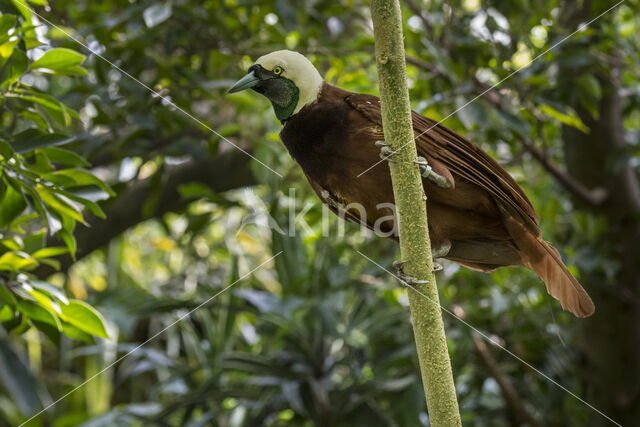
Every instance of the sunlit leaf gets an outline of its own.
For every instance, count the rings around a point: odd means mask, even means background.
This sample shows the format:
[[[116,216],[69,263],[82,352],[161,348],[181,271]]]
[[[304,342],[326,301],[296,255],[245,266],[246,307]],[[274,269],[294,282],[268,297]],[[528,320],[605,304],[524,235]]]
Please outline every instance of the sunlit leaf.
[[[44,202],[51,208],[57,211],[61,216],[64,215],[68,216],[74,219],[75,221],[84,222],[81,212],[74,205],[63,200],[61,196],[56,194],[48,188],[41,185],[36,186],[36,190]]]
[[[68,69],[70,67],[76,66],[82,63],[86,57],[86,56],[73,50],[65,48],[55,48],[46,52],[37,60],[30,65],[30,69],[39,69],[62,70]]]
[[[37,259],[42,258],[52,257],[68,253],[68,248],[64,247],[48,247],[39,250],[33,253],[32,257]]]
[[[20,300],[17,306],[18,310],[26,316],[34,319],[51,325],[55,327],[61,331],[62,327],[57,315],[48,308],[31,301],[27,300]]]
[[[545,114],[558,120],[562,123],[580,130],[585,133],[589,133],[589,128],[584,124],[574,111],[571,111],[567,113],[564,113],[547,104],[539,106],[540,111]]]
[[[70,300],[68,305],[62,304],[60,306],[63,320],[71,324],[81,330],[92,335],[108,338],[108,334],[105,327],[104,320],[99,312],[88,304],[79,300]]]
[[[35,268],[38,264],[38,262],[27,254],[23,252],[11,251],[13,252],[7,252],[0,256],[0,271],[8,271],[27,270]]]
[[[9,38],[9,31],[15,26],[16,22],[16,16],[7,14],[0,16],[0,44],[6,42]]]

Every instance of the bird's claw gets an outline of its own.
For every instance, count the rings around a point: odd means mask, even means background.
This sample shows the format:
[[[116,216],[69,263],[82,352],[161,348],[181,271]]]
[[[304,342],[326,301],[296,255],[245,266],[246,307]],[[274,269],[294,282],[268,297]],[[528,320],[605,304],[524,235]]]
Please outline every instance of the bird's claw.
[[[427,179],[439,187],[447,189],[451,187],[451,183],[444,177],[433,170],[424,157],[418,156],[415,163],[419,166],[420,170],[421,176]]]
[[[379,155],[382,160],[389,160],[393,157],[395,153],[391,147],[384,141],[376,141],[375,144],[376,146],[380,147],[380,151]]]
[[[408,261],[404,260],[401,261],[394,261],[393,266],[396,271],[396,276],[400,281],[402,283],[406,285],[416,286],[422,284],[426,284],[430,281],[418,279],[404,273],[403,269],[403,265]]]

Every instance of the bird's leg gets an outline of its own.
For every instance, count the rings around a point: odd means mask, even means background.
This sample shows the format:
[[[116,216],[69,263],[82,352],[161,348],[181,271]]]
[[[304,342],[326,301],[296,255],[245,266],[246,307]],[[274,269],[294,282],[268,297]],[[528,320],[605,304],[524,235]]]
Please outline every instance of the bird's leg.
[[[375,145],[379,147],[380,147],[380,151],[379,155],[382,160],[389,160],[395,153],[389,145],[384,141],[375,141]]]
[[[447,241],[447,242],[443,244],[436,248],[431,247],[431,251],[433,263],[433,272],[439,271],[443,269],[443,265],[436,261],[442,258],[448,254],[451,248],[451,243]],[[412,285],[424,283],[428,283],[428,281],[423,281],[407,275],[403,270],[403,265],[408,261],[403,260],[401,261],[394,261],[393,266],[397,273],[397,276],[400,280]]]
[[[451,187],[451,183],[447,179],[441,175],[435,172],[424,157],[418,156],[415,163],[419,166],[421,175],[439,187],[447,189]]]
[[[393,266],[396,271],[396,277],[403,283],[407,285],[416,286],[421,284],[425,284],[430,283],[425,280],[421,280],[411,276],[405,273],[403,269],[403,265],[408,261],[403,260],[401,261],[394,261]]]
[[[433,170],[424,157],[418,156],[415,163],[419,165],[421,175],[439,187],[447,189],[451,187],[451,183],[444,177]],[[379,156],[383,160],[389,160],[397,153],[384,141],[376,141],[374,145],[381,147]]]
[[[438,247],[434,249],[432,246],[431,250],[433,263],[433,272],[443,270],[443,266],[437,261],[442,258],[448,254],[451,248],[451,244],[448,240],[447,242]]]

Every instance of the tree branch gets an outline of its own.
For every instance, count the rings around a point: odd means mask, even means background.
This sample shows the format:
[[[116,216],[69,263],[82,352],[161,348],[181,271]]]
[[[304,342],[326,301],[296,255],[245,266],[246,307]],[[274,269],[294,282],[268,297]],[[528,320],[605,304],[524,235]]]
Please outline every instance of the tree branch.
[[[488,372],[490,376],[494,379],[500,388],[503,397],[507,406],[516,416],[519,420],[533,427],[539,427],[540,425],[534,417],[528,412],[509,378],[502,375],[500,371],[497,363],[489,351],[486,345],[482,339],[478,337],[473,338],[476,352],[482,364]]]
[[[601,205],[608,197],[607,191],[602,187],[597,187],[592,189],[588,189],[570,175],[555,166],[544,152],[536,147],[532,141],[522,138],[521,142],[526,151],[530,153],[543,167],[551,175],[568,191],[576,198],[595,207]]]
[[[423,184],[416,162],[416,153],[407,80],[400,5],[398,0],[372,0],[371,5],[377,66],[379,76],[383,127],[385,138],[394,153],[389,163],[399,227],[399,236],[402,258],[407,261],[406,271],[424,282],[409,285],[408,295],[417,350],[431,425],[435,427],[462,426],[458,405],[440,306],[437,286],[434,275]]]
[[[251,158],[237,150],[229,150],[216,156],[200,160],[194,159],[178,165],[165,168],[158,183],[154,182],[155,176],[142,180],[133,181],[115,198],[106,202],[103,207],[107,219],[101,219],[90,214],[86,215],[87,225],[78,225],[75,232],[77,243],[76,259],[81,259],[133,226],[148,219],[160,216],[168,212],[180,210],[193,201],[182,197],[179,192],[179,186],[194,182],[206,184],[215,192],[222,192],[237,188],[257,184],[249,166]],[[66,271],[74,262],[70,256],[66,255],[58,258],[61,263],[61,270]],[[54,272],[49,266],[41,266],[33,272],[39,277],[44,277]],[[145,213],[145,207],[152,197],[158,197],[154,202],[153,212]],[[55,237],[47,244],[54,245],[60,244]],[[153,190],[158,184],[160,193],[156,195]]]

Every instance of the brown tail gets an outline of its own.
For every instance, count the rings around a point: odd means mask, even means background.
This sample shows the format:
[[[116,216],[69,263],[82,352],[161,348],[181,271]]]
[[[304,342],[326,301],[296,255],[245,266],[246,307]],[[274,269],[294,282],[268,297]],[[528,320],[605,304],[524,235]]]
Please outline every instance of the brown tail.
[[[590,297],[577,280],[573,277],[564,264],[557,250],[540,237],[533,234],[521,223],[511,216],[506,216],[505,224],[511,236],[523,255],[523,264],[534,271],[543,281],[549,294],[558,300],[564,309],[570,311],[578,317],[586,317],[593,314],[595,307]]]

